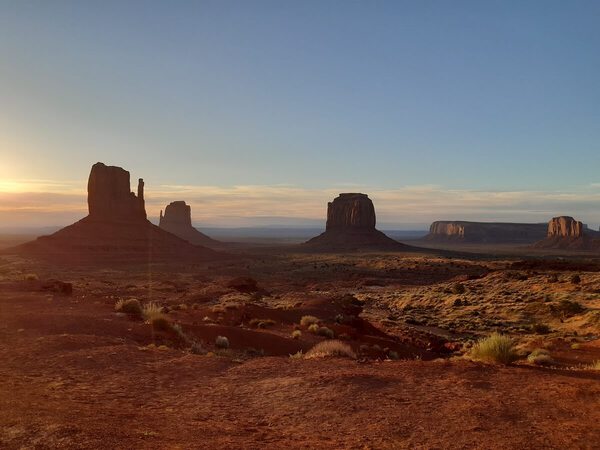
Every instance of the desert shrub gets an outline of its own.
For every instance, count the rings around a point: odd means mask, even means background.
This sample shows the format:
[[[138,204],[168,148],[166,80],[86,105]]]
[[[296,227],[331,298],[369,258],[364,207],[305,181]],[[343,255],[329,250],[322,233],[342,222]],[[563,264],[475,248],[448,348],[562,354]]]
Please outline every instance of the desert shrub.
[[[395,351],[392,350],[388,351],[387,356],[390,358],[388,359],[397,360],[399,359],[399,354]]]
[[[553,274],[548,277],[548,282],[551,283],[557,283],[559,280],[557,274]]]
[[[570,282],[573,284],[577,284],[581,283],[581,279],[579,275],[575,274],[570,277]]]
[[[587,366],[587,369],[590,370],[600,371],[600,360],[598,360]]]
[[[319,319],[317,317],[309,315],[306,315],[301,318],[300,322],[301,326],[308,327],[311,325],[319,323]]]
[[[551,331],[549,326],[545,324],[537,323],[533,323],[530,328],[533,333],[538,334],[547,334]]]
[[[318,324],[314,323],[308,327],[308,331],[316,334],[318,332],[319,328]]]
[[[156,315],[149,319],[147,322],[151,324],[154,331],[168,331],[172,329],[171,323],[169,321],[166,316],[162,315],[160,316]]]
[[[215,340],[215,346],[218,348],[226,349],[229,348],[229,341],[227,337],[221,336],[217,336],[217,337]]]
[[[566,317],[570,317],[577,314],[584,312],[584,307],[576,301],[566,300],[561,300],[558,304],[552,305],[550,307],[552,313],[559,316]]]
[[[308,358],[337,357],[347,357],[355,359],[356,355],[349,345],[338,340],[326,340],[328,341],[323,341],[317,344],[307,352],[305,357]]]
[[[528,355],[527,360],[531,363],[538,365],[550,365],[554,364],[554,361],[550,354],[547,350],[538,348],[534,350]]]
[[[451,291],[455,294],[462,294],[466,292],[466,290],[465,286],[461,283],[455,283],[452,287]]]
[[[151,302],[144,305],[142,309],[142,316],[146,321],[151,322],[153,318],[160,317],[164,317],[164,315],[162,307],[156,303]]]
[[[190,353],[198,355],[204,355],[208,352],[202,347],[201,343],[197,342],[193,342],[190,348]]]
[[[570,348],[576,350],[581,348],[581,344],[577,342],[576,341],[575,343],[571,344]]]
[[[140,316],[142,315],[142,307],[139,300],[133,298],[131,299],[121,299],[116,302],[114,307],[115,311],[128,314]]]
[[[493,334],[478,341],[471,349],[470,355],[473,359],[504,364],[509,364],[513,362],[517,359],[512,340],[507,336],[496,333]]]
[[[24,280],[29,281],[35,281],[39,280],[39,278],[37,274],[33,273],[29,273],[24,275]]]
[[[334,335],[334,331],[326,327],[320,327],[317,332],[318,335],[326,337],[329,339],[333,339],[335,334]]]
[[[294,330],[292,333],[292,338],[296,340],[300,339],[302,332],[299,330]]]
[[[270,319],[256,319],[256,318],[250,320],[249,325],[254,328],[267,328],[267,327],[275,324],[276,323],[274,320]]]

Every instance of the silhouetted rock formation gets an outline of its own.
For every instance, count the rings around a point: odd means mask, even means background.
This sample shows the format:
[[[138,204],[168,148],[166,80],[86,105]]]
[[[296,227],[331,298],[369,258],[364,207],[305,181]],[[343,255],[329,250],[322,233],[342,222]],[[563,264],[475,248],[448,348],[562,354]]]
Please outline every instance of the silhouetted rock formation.
[[[130,173],[122,168],[114,166],[107,166],[99,162],[92,166],[88,182],[88,206],[90,219],[101,221],[138,221],[146,219],[144,196],[144,183],[142,178],[138,180],[138,196],[130,191]]]
[[[551,219],[548,224],[546,238],[536,243],[534,247],[541,248],[551,248],[572,250],[595,251],[600,249],[600,233],[590,229],[581,222],[569,216],[559,216]]]
[[[328,203],[326,230],[357,230],[370,231],[375,230],[376,218],[373,204],[366,194],[358,193],[342,193],[331,202]]]
[[[342,193],[332,201],[328,203],[326,231],[320,235],[309,240],[305,245],[320,250],[353,250],[368,249],[401,250],[410,248],[390,238],[380,231],[376,230],[376,218],[373,204],[366,194],[358,193]]]
[[[5,251],[7,253],[13,252],[42,257],[50,257],[55,262],[97,262],[101,261],[122,262],[149,262],[161,260],[196,261],[218,258],[220,254],[207,248],[194,245],[154,225],[147,220],[144,202],[144,184],[141,178],[138,183],[138,196],[131,192],[129,183],[130,173],[119,167],[106,166],[99,162],[92,167],[88,183],[88,199],[89,215],[74,224],[68,226],[49,236],[42,236],[35,240]]]
[[[429,234],[424,238],[429,241],[440,242],[490,243],[492,244],[503,243],[517,243],[530,244],[544,238],[546,234],[547,225],[543,223],[537,224],[477,222],[459,221],[436,221],[431,224]]]
[[[162,211],[160,212],[159,227],[195,245],[203,245],[211,248],[222,247],[223,244],[213,239],[202,233],[192,226],[191,215],[191,207],[183,201],[175,201],[166,206],[164,216]]]

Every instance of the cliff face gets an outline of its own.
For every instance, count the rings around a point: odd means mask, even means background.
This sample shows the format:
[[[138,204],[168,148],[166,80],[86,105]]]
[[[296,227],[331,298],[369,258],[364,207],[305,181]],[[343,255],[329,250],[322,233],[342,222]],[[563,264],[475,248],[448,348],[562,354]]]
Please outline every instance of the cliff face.
[[[144,196],[144,182],[140,178],[138,182],[138,193],[137,197],[130,189],[130,173],[122,168],[114,166],[107,166],[100,162],[93,165],[88,180],[88,197],[89,219],[100,221],[142,221],[146,219]]]
[[[390,238],[375,228],[376,221],[375,210],[372,202],[366,194],[356,193],[344,193],[328,203],[326,231],[320,235],[309,240],[305,245],[317,249],[326,251],[331,250],[342,251],[366,249],[401,250],[411,248]]]
[[[584,227],[582,223],[569,216],[553,217],[548,224],[547,238],[557,237],[564,238],[578,238],[584,236]]]
[[[192,226],[191,213],[191,207],[183,201],[175,201],[166,206],[164,216],[161,210],[159,224],[160,228],[181,238],[195,245],[202,245],[211,248],[217,248],[223,245],[221,242],[217,241],[202,233]]]
[[[375,230],[376,218],[373,204],[366,194],[356,193],[343,193],[328,204],[326,230]]]
[[[430,231],[425,239],[431,241],[452,241],[474,243],[532,243],[544,238],[547,226],[543,224],[498,223],[456,221],[436,221],[430,227]]]
[[[541,240],[533,245],[537,248],[570,250],[583,251],[596,251],[600,250],[600,233],[590,229],[581,222],[569,216],[559,216],[551,219],[548,224],[547,229],[547,235],[545,239]]]

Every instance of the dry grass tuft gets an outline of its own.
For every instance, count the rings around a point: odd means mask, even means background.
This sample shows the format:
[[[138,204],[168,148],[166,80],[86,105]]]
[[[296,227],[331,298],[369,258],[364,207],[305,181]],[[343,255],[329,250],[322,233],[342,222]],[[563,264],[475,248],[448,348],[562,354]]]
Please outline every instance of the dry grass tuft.
[[[309,315],[308,315],[301,317],[300,325],[305,327],[309,327],[309,326],[314,324],[318,325],[320,321],[317,317]]]
[[[356,355],[349,345],[338,340],[326,340],[328,341],[323,341],[317,344],[307,352],[305,358],[309,359],[313,358],[334,357],[346,357],[355,359]]]
[[[478,360],[503,364],[510,364],[515,361],[517,357],[512,340],[507,336],[498,333],[494,333],[486,338],[482,339],[475,344],[471,350],[470,357],[476,360]]]
[[[302,336],[302,332],[299,330],[294,330],[292,333],[292,339],[298,340]]]
[[[142,315],[144,319],[149,323],[155,318],[166,318],[163,312],[163,308],[156,303],[152,302],[144,305],[142,309]]]
[[[589,365],[587,367],[588,370],[600,371],[600,360],[598,360]]]

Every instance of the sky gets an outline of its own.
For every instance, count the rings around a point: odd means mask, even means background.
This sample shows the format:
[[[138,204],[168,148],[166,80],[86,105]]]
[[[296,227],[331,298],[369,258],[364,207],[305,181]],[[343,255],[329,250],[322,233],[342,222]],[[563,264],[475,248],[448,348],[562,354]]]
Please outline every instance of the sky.
[[[168,202],[182,199],[191,204],[194,223],[200,226],[323,226],[328,202],[340,192],[365,192],[373,199],[381,228],[421,229],[434,220],[466,220],[544,222],[555,215],[572,215],[596,228],[600,221],[600,2],[594,1],[286,1],[54,1],[0,0],[0,226],[66,225],[87,214],[86,181],[91,165],[98,161],[123,167],[146,182],[147,211],[153,221]]]

